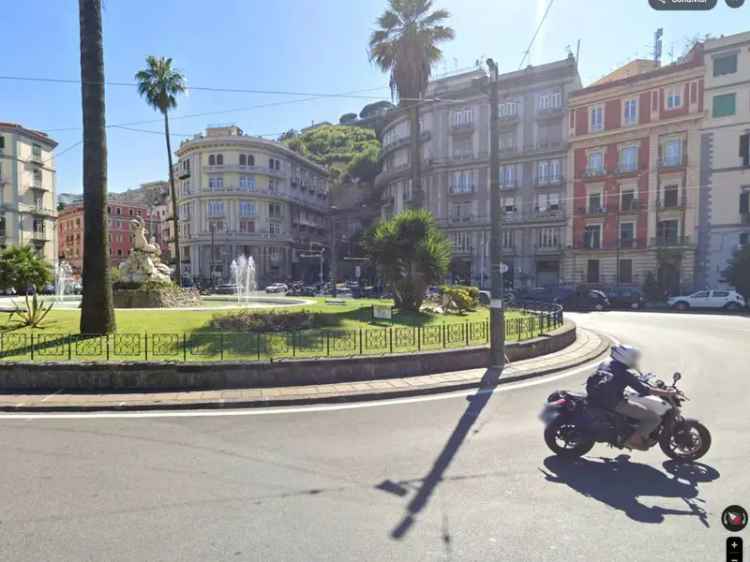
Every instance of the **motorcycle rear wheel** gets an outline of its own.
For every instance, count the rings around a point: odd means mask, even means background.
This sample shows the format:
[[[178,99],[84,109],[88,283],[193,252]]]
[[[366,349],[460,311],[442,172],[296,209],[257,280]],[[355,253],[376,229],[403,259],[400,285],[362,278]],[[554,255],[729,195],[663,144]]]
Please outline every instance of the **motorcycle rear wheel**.
[[[568,458],[574,458],[582,456],[588,453],[595,446],[595,441],[591,438],[585,435],[573,424],[563,421],[554,421],[545,428],[544,435],[545,442],[551,451],[561,457]]]
[[[678,424],[670,435],[662,435],[659,441],[660,447],[665,454],[672,459],[680,461],[691,462],[703,457],[708,451],[711,445],[711,435],[708,429],[702,424],[694,419],[685,419],[682,423]]]

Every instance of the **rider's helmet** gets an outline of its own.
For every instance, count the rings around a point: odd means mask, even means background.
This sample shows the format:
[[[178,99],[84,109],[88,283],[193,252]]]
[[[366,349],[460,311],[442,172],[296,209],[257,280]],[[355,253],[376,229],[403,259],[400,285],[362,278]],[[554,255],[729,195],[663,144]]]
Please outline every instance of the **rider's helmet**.
[[[611,348],[610,354],[612,359],[621,363],[630,368],[637,368],[642,353],[636,347],[625,345],[616,345]]]

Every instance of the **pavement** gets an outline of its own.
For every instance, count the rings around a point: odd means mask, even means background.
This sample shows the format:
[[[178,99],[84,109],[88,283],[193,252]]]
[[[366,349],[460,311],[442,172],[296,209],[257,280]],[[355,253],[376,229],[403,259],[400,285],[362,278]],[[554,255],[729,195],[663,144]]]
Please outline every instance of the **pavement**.
[[[617,312],[570,315],[579,326],[643,348],[645,368],[667,378],[677,369],[684,375],[680,385],[690,398],[683,412],[704,422],[713,434],[713,447],[699,463],[682,465],[668,461],[660,450],[627,453],[598,444],[584,460],[563,463],[546,449],[537,415],[547,395],[558,388],[579,390],[593,368],[589,363],[554,374],[488,388],[378,401],[244,409],[71,413],[0,413],[0,449],[4,455],[0,483],[0,559],[18,562],[100,561],[115,562],[292,561],[321,562],[334,560],[431,562],[435,561],[632,562],[725,560],[726,532],[720,524],[721,511],[731,503],[750,508],[748,416],[750,409],[750,319],[738,317]]]
[[[486,368],[420,376],[334,384],[178,392],[128,393],[99,394],[65,393],[63,389],[48,394],[0,394],[0,411],[76,411],[176,409],[256,407],[300,405],[307,404],[396,398],[475,388],[485,381]],[[606,351],[610,340],[590,330],[578,330],[576,341],[561,351],[537,358],[515,362],[506,366],[498,382],[505,384],[556,372],[591,361]]]

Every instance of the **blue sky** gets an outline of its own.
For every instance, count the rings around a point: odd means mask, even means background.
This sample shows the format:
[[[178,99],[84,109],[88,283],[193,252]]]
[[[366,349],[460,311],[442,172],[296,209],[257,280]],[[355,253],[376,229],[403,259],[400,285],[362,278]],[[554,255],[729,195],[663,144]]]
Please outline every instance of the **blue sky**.
[[[367,39],[386,0],[104,0],[105,73],[109,81],[130,82],[148,54],[171,56],[193,86],[300,92],[333,93],[372,90],[358,95],[388,98],[387,77],[367,61]],[[664,27],[664,58],[668,62],[670,49],[679,56],[687,38],[706,33],[721,35],[750,30],[750,5],[735,11],[720,3],[712,12],[654,12],[645,0],[556,0],[532,50],[531,63],[538,64],[566,56],[566,48],[581,40],[581,75],[586,84],[636,56],[648,57],[656,27]],[[3,8],[3,33],[6,45],[16,45],[0,59],[0,75],[79,79],[78,0],[42,0],[35,2],[5,2]],[[516,69],[549,0],[435,0],[435,5],[449,10],[457,38],[445,46],[445,61],[435,69],[436,73],[471,67],[477,58],[493,56],[505,71]],[[369,99],[330,98],[299,102],[300,96],[194,92],[183,98],[173,116],[172,131],[191,135],[214,123],[235,123],[252,134],[273,134],[325,120],[336,121],[341,114],[359,110]],[[49,132],[63,150],[81,140],[80,89],[79,85],[0,80],[0,119]],[[109,190],[121,191],[147,181],[165,178],[167,169],[163,134],[109,129]],[[107,123],[116,124],[150,121],[133,126],[157,132],[163,127],[158,115],[143,102],[132,87],[107,88]],[[58,192],[81,192],[81,146],[58,156]],[[190,114],[223,111],[228,113],[181,119]],[[282,101],[294,103],[262,108],[250,107]]]

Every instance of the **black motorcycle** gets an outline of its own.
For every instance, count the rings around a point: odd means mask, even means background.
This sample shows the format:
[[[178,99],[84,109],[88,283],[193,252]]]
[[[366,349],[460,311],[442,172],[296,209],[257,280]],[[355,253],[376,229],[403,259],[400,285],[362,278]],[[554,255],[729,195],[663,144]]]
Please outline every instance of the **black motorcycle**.
[[[557,455],[565,457],[579,457],[589,452],[596,443],[606,443],[613,447],[622,448],[636,426],[638,422],[613,411],[598,407],[589,403],[585,394],[557,390],[549,396],[540,417],[545,425],[544,438],[547,445]],[[658,443],[663,452],[672,459],[684,461],[694,461],[704,456],[710,448],[711,438],[709,430],[697,420],[683,417],[681,413],[682,403],[688,399],[676,386],[681,377],[681,373],[675,373],[671,387],[678,391],[671,397],[648,396],[644,397],[630,396],[631,400],[639,401],[650,400],[649,407],[661,415],[662,421],[651,435],[651,446]],[[640,376],[643,382],[661,388],[668,388],[665,383],[649,374]]]

